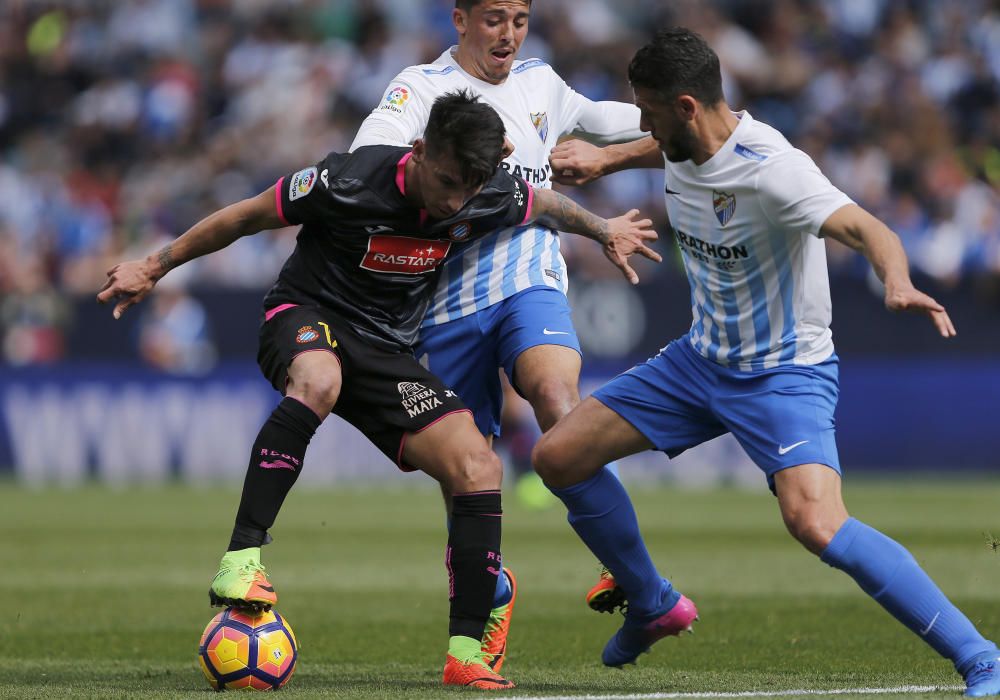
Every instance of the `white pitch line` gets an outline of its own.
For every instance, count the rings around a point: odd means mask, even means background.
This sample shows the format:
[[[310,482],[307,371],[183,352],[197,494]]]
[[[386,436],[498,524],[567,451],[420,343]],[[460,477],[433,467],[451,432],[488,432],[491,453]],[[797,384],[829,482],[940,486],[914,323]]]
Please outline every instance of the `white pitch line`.
[[[661,700],[715,698],[758,698],[837,695],[882,695],[961,691],[965,686],[900,686],[898,687],[870,688],[808,689],[795,689],[771,691],[709,692],[688,692],[629,694],[573,695],[521,696],[504,696],[509,700]]]

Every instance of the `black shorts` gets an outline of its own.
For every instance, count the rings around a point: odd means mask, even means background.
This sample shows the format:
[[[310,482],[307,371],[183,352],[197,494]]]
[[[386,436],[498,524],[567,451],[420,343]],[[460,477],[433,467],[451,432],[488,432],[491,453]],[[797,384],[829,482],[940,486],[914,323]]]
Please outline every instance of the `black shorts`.
[[[402,454],[406,433],[418,433],[452,412],[468,411],[457,395],[426,369],[408,352],[392,352],[379,348],[352,330],[351,326],[330,311],[311,306],[295,306],[276,313],[261,325],[258,363],[264,375],[279,392],[285,393],[288,369],[293,359],[304,352],[329,351],[340,361],[342,373],[341,393],[333,411],[358,429],[403,471],[412,471],[417,468],[403,463]]]

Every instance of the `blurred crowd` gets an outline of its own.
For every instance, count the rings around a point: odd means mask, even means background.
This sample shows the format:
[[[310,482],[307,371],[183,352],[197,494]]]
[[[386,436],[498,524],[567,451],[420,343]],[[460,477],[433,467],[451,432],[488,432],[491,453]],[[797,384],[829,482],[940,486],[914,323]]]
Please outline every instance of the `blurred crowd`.
[[[0,323],[5,361],[18,364],[57,360],[63,353],[59,329],[67,320],[69,296],[93,296],[113,262],[150,253],[213,210],[267,188],[281,175],[348,147],[359,123],[378,102],[392,77],[406,65],[431,61],[456,40],[450,18],[454,0],[4,0],[0,20]],[[578,91],[592,99],[631,100],[624,69],[635,50],[656,27],[679,23],[701,32],[721,56],[728,102],[781,129],[791,141],[814,157],[836,185],[899,232],[915,268],[950,285],[970,276],[1000,277],[1000,1],[982,0],[536,0],[522,58],[543,57]],[[267,288],[294,244],[293,229],[245,238],[225,251],[185,267],[159,305],[148,304],[137,345],[151,363],[168,368],[200,367],[210,355],[210,328],[186,291],[195,286]],[[661,174],[647,172],[622,173],[572,194],[606,215],[638,205],[664,230]],[[564,239],[566,256],[578,277],[617,275],[592,244]],[[830,245],[833,273],[863,275],[866,267],[855,253]],[[679,266],[667,264],[646,274],[684,274]],[[165,337],[177,347],[164,353]]]

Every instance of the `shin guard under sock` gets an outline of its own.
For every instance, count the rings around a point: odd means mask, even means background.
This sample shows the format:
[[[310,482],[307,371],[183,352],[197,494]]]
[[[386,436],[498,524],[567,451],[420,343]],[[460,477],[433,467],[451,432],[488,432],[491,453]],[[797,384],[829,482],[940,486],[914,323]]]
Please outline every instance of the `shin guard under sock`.
[[[954,606],[903,546],[876,530],[850,517],[837,532],[821,556],[822,561],[849,574],[860,587],[897,619],[943,656],[951,660],[963,676],[976,658],[985,652],[996,651],[997,647],[978,632],[968,618]]]
[[[252,547],[258,547],[268,541],[267,530],[273,525],[284,499],[299,475],[307,446],[322,421],[312,410],[294,398],[285,396],[262,427],[253,446],[234,529],[229,547],[230,551]]]
[[[446,565],[449,577],[450,623],[449,636],[463,636],[481,640],[490,613],[498,576],[502,576],[500,553],[501,533],[501,496],[498,490],[453,495],[453,510],[446,554]]]

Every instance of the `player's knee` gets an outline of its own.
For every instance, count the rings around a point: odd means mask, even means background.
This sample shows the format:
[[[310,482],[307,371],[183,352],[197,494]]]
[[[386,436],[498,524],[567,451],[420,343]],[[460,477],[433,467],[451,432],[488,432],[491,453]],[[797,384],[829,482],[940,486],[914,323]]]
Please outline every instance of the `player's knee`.
[[[553,376],[540,379],[523,389],[529,402],[537,414],[551,416],[552,424],[573,409],[579,402],[579,394],[575,378]],[[541,426],[546,430],[552,426]]]
[[[499,488],[502,480],[502,463],[495,453],[484,443],[480,446],[472,446],[460,450],[450,458],[447,472],[449,483],[445,485],[451,493],[461,493]]]
[[[810,551],[819,554],[824,550],[835,535],[839,525],[834,523],[820,513],[810,509],[804,509],[797,511],[783,514],[786,527],[791,535]]]
[[[341,390],[341,380],[339,373],[329,372],[309,371],[300,373],[291,379],[286,394],[292,396],[311,408],[319,415],[324,416],[330,412],[336,404]]]
[[[569,473],[571,464],[565,457],[567,453],[566,446],[561,446],[559,437],[550,431],[542,436],[535,446],[532,452],[532,466],[545,483],[549,485],[562,485]]]

